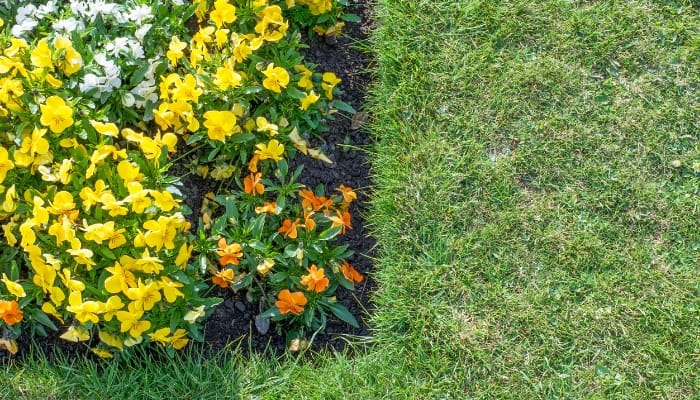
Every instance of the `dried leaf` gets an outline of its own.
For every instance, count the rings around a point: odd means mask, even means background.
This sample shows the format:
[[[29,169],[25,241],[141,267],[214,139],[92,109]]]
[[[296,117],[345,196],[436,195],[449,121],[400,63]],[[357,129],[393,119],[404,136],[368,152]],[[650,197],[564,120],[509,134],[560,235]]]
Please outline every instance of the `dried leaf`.
[[[312,158],[320,160],[325,162],[329,164],[330,164],[334,163],[319,149],[308,149],[308,153]]]
[[[301,138],[296,128],[294,128],[289,134],[289,138],[292,142],[295,148],[296,148],[300,151],[305,154],[308,154],[308,148],[307,150],[308,143],[305,139]]]
[[[17,344],[14,340],[10,339],[0,339],[0,349],[3,349],[9,352],[13,355],[17,354],[18,348]]]
[[[363,111],[359,111],[354,114],[352,118],[350,129],[352,130],[356,130],[358,129],[367,122],[368,117],[367,112]]]

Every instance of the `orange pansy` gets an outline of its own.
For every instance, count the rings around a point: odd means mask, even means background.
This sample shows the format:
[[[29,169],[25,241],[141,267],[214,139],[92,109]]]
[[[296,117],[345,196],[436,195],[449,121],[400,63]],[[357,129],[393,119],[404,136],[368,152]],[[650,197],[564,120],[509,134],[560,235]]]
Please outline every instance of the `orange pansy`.
[[[356,283],[362,282],[364,278],[357,270],[346,261],[343,261],[340,267],[340,270],[344,277],[349,281]]]
[[[242,249],[239,243],[235,243],[227,244],[225,238],[219,238],[218,245],[219,249],[216,253],[220,256],[220,265],[225,266],[229,264],[237,265],[239,264],[239,260],[243,255],[241,251]]]
[[[263,184],[261,182],[261,178],[262,174],[258,172],[259,173],[252,173],[248,176],[244,178],[244,192],[248,194],[256,195],[256,193],[262,195],[265,189]]]
[[[11,326],[16,324],[22,321],[23,317],[23,312],[19,308],[19,303],[13,299],[12,301],[0,300],[0,317],[7,325]]]
[[[306,286],[308,291],[313,291],[319,293],[325,290],[329,285],[329,279],[325,276],[323,268],[319,269],[313,263],[309,269],[309,274],[301,277],[301,284]]]
[[[283,233],[284,237],[288,237],[294,239],[298,236],[297,230],[297,226],[301,220],[298,218],[293,222],[289,219],[284,219],[282,226],[278,230],[279,233]]]
[[[294,313],[292,314],[299,315],[304,309],[304,305],[308,304],[305,295],[301,292],[290,292],[287,288],[278,293],[278,301],[275,302],[275,306],[279,309],[281,314]]]
[[[233,280],[234,276],[234,271],[231,269],[224,269],[224,270],[216,272],[212,278],[212,283],[216,284],[222,288],[227,288]]]

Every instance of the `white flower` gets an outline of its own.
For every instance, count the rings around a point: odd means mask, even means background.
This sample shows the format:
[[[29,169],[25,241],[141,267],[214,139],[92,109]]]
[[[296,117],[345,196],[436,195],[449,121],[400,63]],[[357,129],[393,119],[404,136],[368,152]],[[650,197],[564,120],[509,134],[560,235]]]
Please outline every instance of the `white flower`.
[[[185,4],[184,3],[183,0],[172,0],[172,3],[177,6],[181,6]]]
[[[57,34],[65,34],[69,35],[76,31],[83,30],[85,27],[82,21],[76,19],[71,17],[71,18],[59,20],[53,23],[52,27],[53,27]]]
[[[136,100],[133,94],[129,92],[125,93],[122,99],[122,104],[126,107],[131,107],[135,104]]]
[[[141,25],[145,20],[152,18],[151,7],[144,5],[140,5],[129,12],[127,16],[128,19],[135,22],[137,25]]]
[[[140,43],[134,40],[130,40],[129,43],[129,48],[130,46],[132,56],[137,59],[141,59],[145,57],[144,51],[143,48]]]
[[[13,27],[11,30],[11,34],[16,37],[20,37],[26,32],[32,31],[38,24],[36,20],[26,18],[22,22],[15,25]]]
[[[150,30],[152,26],[152,24],[145,24],[137,29],[134,34],[134,35],[139,41],[143,42],[143,40],[146,35]]]
[[[129,42],[128,38],[124,37],[116,37],[113,41],[106,44],[104,48],[107,52],[114,57],[118,57],[120,53],[129,51]]]
[[[36,6],[31,4],[21,7],[17,8],[16,23],[21,24],[27,19],[33,19],[34,15],[35,15],[37,10]]]
[[[36,16],[41,19],[43,19],[46,15],[50,14],[55,13],[57,9],[56,5],[56,1],[51,0],[46,3],[46,4],[39,6],[36,12]]]
[[[84,75],[83,79],[79,86],[81,92],[85,93],[98,87],[102,84],[102,79],[96,75],[91,73],[89,73]]]

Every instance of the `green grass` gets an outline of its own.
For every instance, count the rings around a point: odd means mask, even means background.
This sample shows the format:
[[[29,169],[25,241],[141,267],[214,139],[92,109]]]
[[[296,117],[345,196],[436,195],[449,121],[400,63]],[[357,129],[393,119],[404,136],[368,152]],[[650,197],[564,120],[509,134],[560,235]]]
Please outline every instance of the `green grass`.
[[[376,185],[369,219],[380,247],[374,274],[377,284],[373,347],[354,355],[320,354],[311,359],[227,356],[208,361],[193,357],[164,366],[149,358],[131,365],[98,366],[86,361],[65,361],[55,365],[40,361],[6,369],[7,379],[0,380],[0,393],[9,398],[158,398],[164,396],[184,398],[300,398],[304,399],[395,398],[690,398],[700,395],[700,345],[699,206],[700,176],[692,167],[700,158],[700,5],[695,1],[511,1],[380,0],[375,10],[378,26],[370,45],[377,55],[371,110],[376,141],[373,172]]]

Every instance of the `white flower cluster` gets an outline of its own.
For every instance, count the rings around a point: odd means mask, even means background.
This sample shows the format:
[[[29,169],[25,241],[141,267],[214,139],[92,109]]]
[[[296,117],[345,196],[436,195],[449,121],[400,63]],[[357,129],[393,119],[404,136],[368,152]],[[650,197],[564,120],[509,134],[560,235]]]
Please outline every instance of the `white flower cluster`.
[[[70,37],[76,33],[91,32],[83,38],[88,48],[82,55],[86,63],[78,76],[79,81],[71,83],[83,92],[104,101],[116,91],[124,105],[142,108],[149,102],[153,104],[157,101],[155,69],[158,65],[155,60],[161,59],[166,50],[162,48],[144,48],[145,40],[156,22],[154,16],[159,7],[180,8],[186,7],[184,0],[153,2],[142,0],[131,0],[116,2],[104,0],[50,0],[42,2],[24,0],[16,10],[15,24],[10,31],[13,36],[29,40],[36,39],[40,32],[39,25],[50,29],[50,36],[63,36]],[[126,87],[131,81],[129,74],[141,69],[145,65],[151,65],[141,82],[136,82],[134,87]],[[158,41],[151,40],[148,45],[152,46],[155,42],[167,45],[168,41]],[[97,25],[104,27],[98,31]]]

